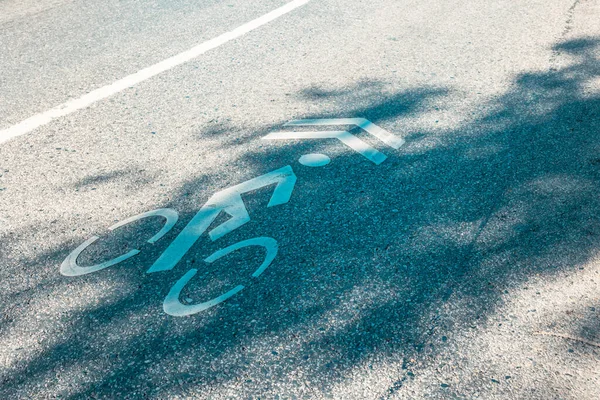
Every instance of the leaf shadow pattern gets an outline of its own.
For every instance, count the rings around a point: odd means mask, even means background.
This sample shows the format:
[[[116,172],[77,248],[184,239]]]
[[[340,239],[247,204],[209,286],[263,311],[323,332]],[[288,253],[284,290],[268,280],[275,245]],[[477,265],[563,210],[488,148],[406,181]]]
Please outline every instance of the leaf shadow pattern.
[[[269,154],[247,152],[239,161],[248,179],[291,162],[299,177],[291,203],[271,209],[264,208],[270,193],[264,189],[245,198],[253,220],[215,244],[203,237],[168,276],[140,274],[178,232],[172,231],[163,242],[119,268],[79,278],[42,294],[47,296],[82,285],[104,288],[103,301],[76,308],[59,318],[53,342],[44,344],[33,356],[14,363],[2,376],[1,397],[45,397],[49,389],[42,386],[50,376],[56,380],[54,393],[67,398],[160,398],[182,396],[210,398],[299,397],[331,396],[335,387],[348,381],[355,369],[370,369],[387,362],[397,366],[397,379],[387,391],[371,395],[384,398],[400,393],[404,382],[419,373],[419,365],[445,345],[443,338],[466,326],[481,324],[501,304],[503,292],[532,276],[568,271],[596,255],[600,242],[598,168],[600,98],[583,90],[585,83],[600,76],[599,39],[586,38],[558,44],[556,50],[570,53],[577,61],[561,70],[518,75],[512,88],[490,105],[491,113],[444,134],[436,146],[413,152],[437,130],[408,132],[407,144],[378,167],[331,142],[288,142],[272,145]],[[177,319],[161,313],[159,305],[174,280],[215,250],[256,235],[277,238],[280,250],[275,263],[255,282],[250,282],[242,293],[198,316]],[[425,88],[378,98],[346,113],[382,124],[423,112],[428,99],[446,96],[450,90]],[[203,274],[192,281],[184,296],[199,301],[230,285],[253,268],[261,252],[243,250],[220,265],[202,265]],[[310,170],[292,160],[310,150],[333,154],[330,166]],[[312,89],[298,95],[326,99],[347,93]],[[465,306],[459,317],[444,315],[444,305],[453,302]],[[251,141],[280,128],[281,124],[257,130]],[[181,196],[197,189],[199,183],[192,181],[180,189]],[[182,210],[180,228],[196,211],[191,208]],[[40,259],[65,257],[70,250],[66,247]],[[14,325],[19,316],[9,316]]]

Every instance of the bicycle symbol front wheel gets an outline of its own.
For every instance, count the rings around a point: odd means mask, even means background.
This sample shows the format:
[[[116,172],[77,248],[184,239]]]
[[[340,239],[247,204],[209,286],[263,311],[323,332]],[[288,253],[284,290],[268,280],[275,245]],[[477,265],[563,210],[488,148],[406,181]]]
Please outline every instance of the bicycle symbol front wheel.
[[[163,303],[163,309],[165,313],[174,316],[186,316],[195,314],[206,310],[214,306],[223,302],[243,290],[245,286],[239,285],[228,291],[210,300],[201,303],[190,305],[186,305],[180,302],[179,298],[182,290],[197,273],[198,269],[191,269],[181,278],[174,284]],[[236,243],[223,249],[217,251],[205,259],[204,261],[208,263],[212,263],[233,252],[246,247],[255,246],[263,247],[266,251],[264,260],[251,276],[255,278],[259,277],[274,260],[278,251],[278,245],[275,239],[268,237],[258,237]]]

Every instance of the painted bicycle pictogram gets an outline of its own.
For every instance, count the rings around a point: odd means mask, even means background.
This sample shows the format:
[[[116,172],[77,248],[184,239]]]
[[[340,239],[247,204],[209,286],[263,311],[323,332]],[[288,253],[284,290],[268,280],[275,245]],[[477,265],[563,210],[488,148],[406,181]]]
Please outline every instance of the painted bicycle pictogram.
[[[288,165],[218,192],[207,201],[147,271],[148,274],[172,270],[205,232],[209,229],[218,216],[224,213],[230,218],[207,232],[212,241],[216,241],[247,223],[251,218],[241,195],[269,186],[275,185],[267,207],[273,207],[285,204],[290,201],[297,179],[292,166]],[[184,304],[179,300],[182,290],[197,273],[197,269],[193,268],[186,272],[171,288],[163,302],[163,311],[172,316],[183,316],[192,315],[208,309],[230,298],[245,288],[241,284],[215,298],[196,304]],[[336,138],[378,166],[386,159],[385,155],[350,133],[345,131],[329,131],[301,132],[283,131],[269,134],[262,139],[269,140],[296,139],[327,139]],[[63,275],[74,277],[101,271],[138,255],[142,251],[135,249],[107,261],[91,266],[81,266],[76,262],[81,253],[100,238],[96,236],[92,236],[71,252],[61,264],[60,271]],[[252,246],[262,247],[265,251],[264,260],[252,274],[252,278],[258,278],[271,264],[276,258],[278,250],[278,243],[274,238],[261,236],[243,240],[227,247],[216,251],[203,260],[207,263],[212,263],[240,249]],[[400,147],[403,141],[367,120],[359,118],[344,119],[304,120],[292,121],[284,126],[309,126],[356,125],[395,149]],[[162,217],[164,221],[162,228],[146,241],[152,245],[165,236],[176,224],[179,218],[177,211],[169,208],[162,208],[135,215],[107,228],[111,231],[140,220],[152,217]],[[331,160],[324,154],[308,154],[300,157],[299,162],[303,165],[311,167],[321,167],[327,165]]]

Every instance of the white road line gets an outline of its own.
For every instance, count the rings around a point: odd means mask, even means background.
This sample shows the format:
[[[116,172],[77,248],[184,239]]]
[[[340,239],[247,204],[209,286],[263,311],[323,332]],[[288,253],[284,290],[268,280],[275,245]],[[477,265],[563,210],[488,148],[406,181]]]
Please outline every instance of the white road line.
[[[295,0],[287,4],[220,36],[202,43],[190,49],[123,78],[109,85],[94,90],[76,99],[73,99],[46,111],[35,115],[15,125],[0,131],[0,144],[16,137],[25,134],[51,122],[51,121],[88,107],[97,102],[173,68],[189,61],[203,54],[208,51],[220,46],[268,23],[308,3],[311,0]]]

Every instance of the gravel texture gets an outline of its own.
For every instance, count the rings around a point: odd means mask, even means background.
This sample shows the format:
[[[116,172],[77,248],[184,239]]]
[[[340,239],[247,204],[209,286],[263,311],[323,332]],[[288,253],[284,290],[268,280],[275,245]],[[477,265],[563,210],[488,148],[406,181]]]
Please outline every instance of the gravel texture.
[[[240,399],[600,399],[600,257],[600,1],[588,0],[372,1],[313,0],[305,6],[251,33],[101,102],[0,145],[0,398]],[[285,1],[60,1],[20,2],[0,0],[0,129],[178,53],[281,6]],[[290,164],[298,177],[290,202],[267,209],[272,187],[243,195],[252,221],[215,242],[204,234],[173,270],[147,274],[147,269],[214,193]],[[396,151],[355,128],[350,131],[389,156],[377,166],[335,140],[265,141],[260,139],[295,118],[365,117],[407,141]],[[199,271],[181,295],[182,303],[199,303],[243,283],[246,289],[223,303],[193,316],[177,318],[163,313],[162,302],[175,282],[193,267]],[[79,263],[88,266],[138,248],[141,254],[108,269],[76,278],[60,275],[60,264],[74,248],[95,234],[101,238],[80,256]],[[258,235],[277,239],[280,253],[258,279],[249,278],[264,257],[260,248],[245,248],[211,264],[202,261],[217,250]],[[180,222],[154,245],[146,242],[161,226],[160,218],[148,219],[111,232],[106,228],[131,216],[165,206],[177,210]],[[298,158],[309,153],[326,154],[332,162],[319,168],[300,165]]]

